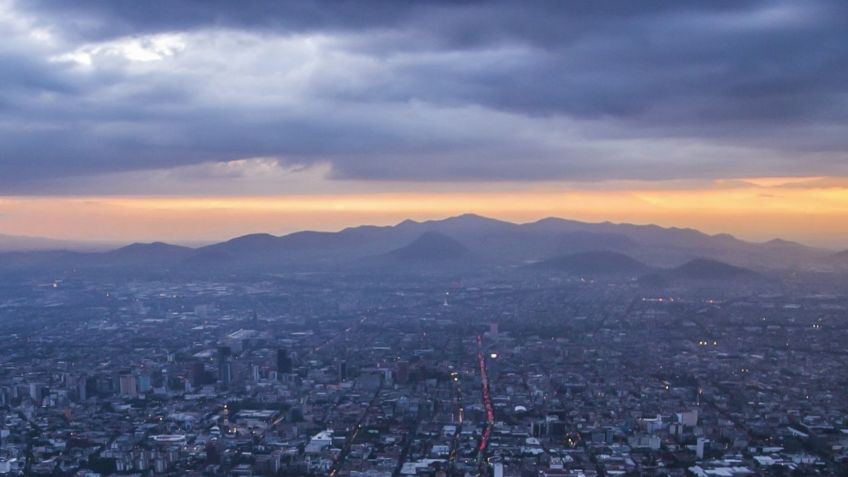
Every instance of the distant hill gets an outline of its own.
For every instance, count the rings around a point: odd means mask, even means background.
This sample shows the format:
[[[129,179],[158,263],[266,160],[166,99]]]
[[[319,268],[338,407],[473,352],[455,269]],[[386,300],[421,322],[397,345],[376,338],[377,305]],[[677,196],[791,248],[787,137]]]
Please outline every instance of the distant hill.
[[[105,252],[81,252],[64,250],[48,251],[12,252],[0,253],[0,268],[135,268],[171,268],[181,266],[183,262],[196,251],[192,248],[168,244],[160,242],[152,243],[136,243],[123,247]]]
[[[625,275],[636,276],[651,271],[652,267],[621,253],[610,251],[588,251],[561,257],[556,257],[532,264],[528,268],[545,271],[560,272],[574,275],[591,276]]]
[[[676,267],[648,274],[640,278],[640,283],[647,286],[696,285],[706,285],[717,287],[748,285],[762,285],[772,281],[766,277],[752,270],[718,261],[707,259],[695,259]]]
[[[438,232],[430,231],[426,232],[409,244],[394,250],[386,254],[385,257],[398,260],[409,261],[435,261],[456,260],[470,257],[470,252],[468,248],[461,243],[454,239]]]
[[[280,243],[280,238],[270,234],[264,233],[256,233],[237,237],[223,242],[202,247],[198,250],[206,252],[223,252],[233,255],[261,253],[271,250],[278,250],[281,248]]]
[[[178,265],[194,253],[194,249],[187,247],[174,245],[161,242],[136,243],[91,257],[105,266],[143,266],[156,264],[161,265]]]
[[[773,239],[768,241],[761,244],[765,247],[770,248],[774,250],[791,251],[795,251],[802,250],[806,249],[807,247],[797,242],[789,241],[781,239]]]

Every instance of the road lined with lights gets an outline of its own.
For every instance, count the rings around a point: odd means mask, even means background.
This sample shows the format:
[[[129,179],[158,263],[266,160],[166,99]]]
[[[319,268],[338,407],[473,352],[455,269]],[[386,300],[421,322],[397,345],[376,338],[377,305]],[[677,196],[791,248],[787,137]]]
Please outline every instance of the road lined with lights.
[[[490,392],[489,381],[485,358],[482,347],[482,338],[479,334],[477,337],[477,345],[478,351],[477,355],[480,372],[483,404],[486,414],[486,423],[478,447],[478,464],[481,468],[485,465],[488,442],[491,435],[494,422],[494,415]]]
[[[337,340],[343,336],[353,331],[359,327],[367,321],[368,317],[362,317],[360,320],[337,333],[314,347],[313,346],[312,352],[313,354],[318,352],[324,349],[328,346],[332,344]]]
[[[342,467],[366,420],[369,414],[379,403],[379,397],[385,384],[381,378],[380,384],[365,410],[361,415],[349,436],[347,438],[338,456],[331,466],[327,476],[334,477]]]

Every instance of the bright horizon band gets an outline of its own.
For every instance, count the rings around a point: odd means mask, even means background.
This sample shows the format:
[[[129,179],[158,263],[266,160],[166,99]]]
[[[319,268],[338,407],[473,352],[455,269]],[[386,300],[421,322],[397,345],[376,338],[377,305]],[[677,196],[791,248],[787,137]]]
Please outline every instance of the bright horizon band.
[[[591,222],[607,221],[695,228],[708,233],[729,233],[748,240],[759,241],[779,238],[835,248],[846,247],[848,241],[848,187],[835,179],[828,181],[784,178],[718,182],[714,186],[688,189],[652,187],[652,182],[638,188],[553,190],[527,187],[521,190],[475,192],[349,193],[307,195],[175,197],[171,196],[28,196],[0,197],[0,233],[68,239],[126,242],[137,241],[195,241],[220,240],[248,233],[264,232],[282,234],[304,229],[332,230],[364,224],[389,225],[408,218],[418,220],[436,219],[468,212],[515,222],[528,222],[551,216]]]

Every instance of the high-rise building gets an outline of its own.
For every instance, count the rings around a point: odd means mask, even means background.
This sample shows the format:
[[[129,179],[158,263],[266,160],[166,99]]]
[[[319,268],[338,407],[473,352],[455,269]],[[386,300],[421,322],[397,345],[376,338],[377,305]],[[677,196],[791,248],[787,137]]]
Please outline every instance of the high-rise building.
[[[231,350],[228,346],[223,346],[218,348],[218,376],[219,382],[225,386],[227,386],[231,383],[232,377],[232,371],[230,362]]]
[[[206,383],[205,380],[205,370],[203,362],[199,361],[193,361],[190,368],[190,373],[191,383],[193,387],[199,387]]]
[[[339,381],[345,381],[347,378],[347,365],[346,361],[340,361],[338,367],[338,375]]]
[[[137,381],[136,376],[129,372],[125,372],[120,375],[119,380],[120,394],[125,397],[133,398],[138,396],[138,385]]]
[[[292,362],[287,350],[285,349],[278,349],[276,353],[276,367],[278,373],[292,373]]]
[[[77,394],[79,402],[83,402],[87,399],[88,395],[87,377],[84,375],[80,375],[77,380]]]
[[[43,384],[39,383],[29,383],[29,390],[30,398],[34,401],[40,403],[46,395],[46,388]]]
[[[398,360],[395,365],[395,381],[399,384],[404,384],[408,383],[409,379],[409,362],[405,360]]]
[[[705,446],[706,440],[702,437],[698,437],[696,441],[696,456],[699,460],[704,458]]]
[[[151,378],[149,374],[145,372],[138,375],[137,380],[138,392],[144,394],[152,389]]]

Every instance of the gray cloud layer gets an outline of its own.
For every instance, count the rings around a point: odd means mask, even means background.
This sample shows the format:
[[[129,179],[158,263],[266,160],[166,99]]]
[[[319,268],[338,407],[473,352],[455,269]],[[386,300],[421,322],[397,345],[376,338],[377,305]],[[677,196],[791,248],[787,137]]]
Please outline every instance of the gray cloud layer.
[[[0,4],[0,31],[8,40],[0,46],[0,193],[35,192],[58,177],[165,168],[254,157],[277,157],[292,164],[330,163],[334,178],[457,181],[569,179],[574,180],[698,178],[762,175],[848,175],[848,4],[842,1],[590,2],[296,2],[29,0]]]

